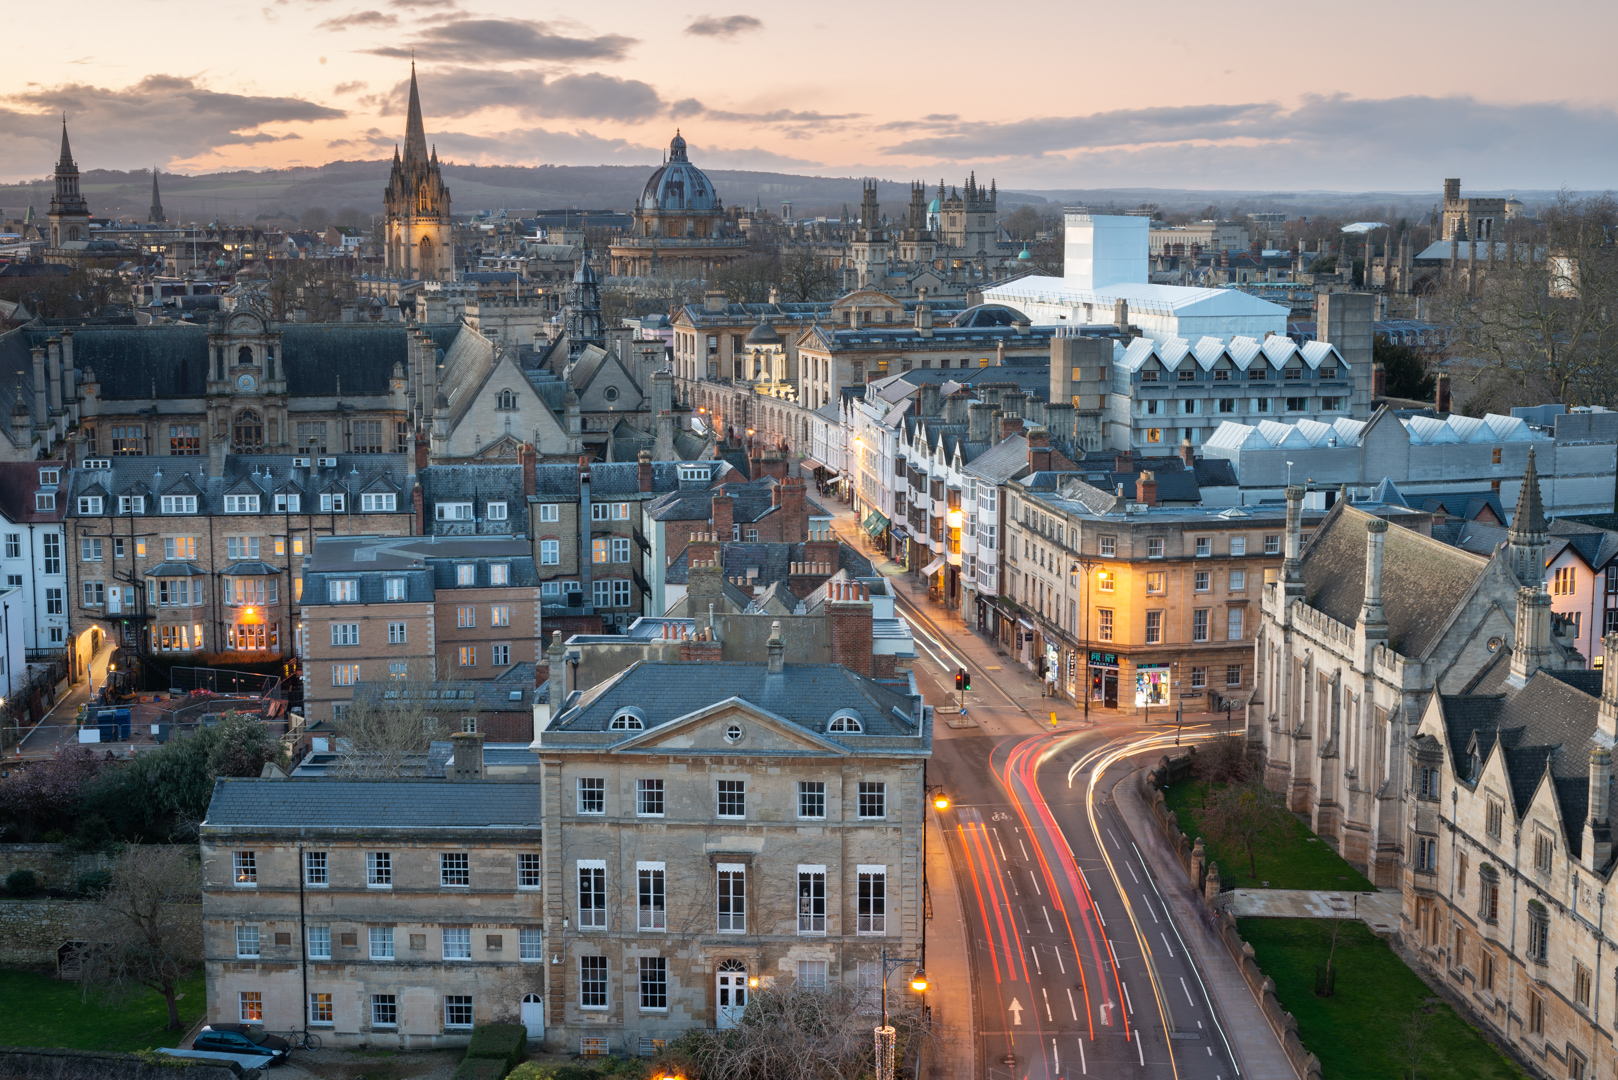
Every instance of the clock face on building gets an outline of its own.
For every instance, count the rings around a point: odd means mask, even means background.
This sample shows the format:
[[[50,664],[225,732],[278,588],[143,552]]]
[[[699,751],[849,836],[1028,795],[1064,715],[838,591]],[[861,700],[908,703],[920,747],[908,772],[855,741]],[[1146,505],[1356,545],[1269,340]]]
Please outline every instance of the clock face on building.
[[[255,377],[250,374],[242,374],[238,380],[238,385],[241,391],[252,391],[256,385]]]

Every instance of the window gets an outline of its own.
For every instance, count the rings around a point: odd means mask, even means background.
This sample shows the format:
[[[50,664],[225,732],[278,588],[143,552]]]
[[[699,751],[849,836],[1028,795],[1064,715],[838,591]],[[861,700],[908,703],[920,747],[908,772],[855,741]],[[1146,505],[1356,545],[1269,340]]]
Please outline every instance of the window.
[[[441,946],[443,959],[449,960],[471,959],[471,929],[464,927],[446,927],[441,929]]]
[[[371,1021],[373,1027],[397,1027],[397,1006],[395,994],[373,994],[371,998]]]
[[[1208,623],[1209,609],[1197,609],[1193,611],[1192,636],[1193,642],[1206,642],[1208,638]]]
[[[1269,534],[1264,537],[1264,554],[1269,555],[1281,554],[1281,539],[1279,534]]]
[[[1576,590],[1575,568],[1570,566],[1556,569],[1553,575],[1552,587],[1551,591],[1553,595],[1572,595]]]
[[[1244,609],[1240,607],[1229,607],[1227,611],[1227,640],[1234,641],[1242,641],[1244,634]]]
[[[470,887],[469,863],[469,855],[465,852],[445,852],[440,855],[441,869],[441,887]]]
[[[869,782],[861,781],[858,785],[858,816],[862,819],[885,819],[885,782]]]
[[[610,539],[606,538],[592,539],[592,564],[605,564],[609,562],[610,556]]]
[[[1097,577],[1097,591],[1104,593],[1110,593],[1114,591],[1115,583],[1115,577],[1112,571],[1106,569],[1098,570]]]
[[[301,509],[301,495],[297,493],[279,493],[274,496],[274,511],[284,513],[299,513]]]
[[[491,605],[491,620],[490,625],[494,627],[510,627],[510,605]]]
[[[579,860],[577,864],[578,882],[578,923],[581,928],[604,928],[606,924],[605,862],[600,860]]]
[[[1166,574],[1160,571],[1156,571],[1145,574],[1147,594],[1160,595],[1165,592]]]
[[[509,563],[497,563],[489,565],[491,585],[506,585],[510,583]]]
[[[341,579],[339,580],[331,580],[327,582],[328,602],[333,603],[354,602],[358,600],[357,579]]]
[[[743,864],[720,863],[716,865],[717,887],[718,931],[723,932],[740,933],[745,931],[746,912],[745,885],[746,870]]]
[[[358,663],[350,663],[346,664],[332,664],[332,686],[348,686],[357,683],[360,679]]]
[[[260,496],[256,494],[238,494],[236,495],[226,495],[224,501],[224,509],[226,513],[257,513],[260,509]]]
[[[473,1012],[472,997],[468,995],[447,995],[444,999],[444,1025],[446,1029],[456,1028],[469,1029],[473,1027]]]
[[[239,995],[239,1015],[242,1022],[262,1022],[263,1016],[262,991],[241,991]]]
[[[1208,668],[1193,666],[1191,669],[1191,680],[1190,685],[1193,690],[1204,689],[1207,685],[1207,678]]]
[[[16,559],[20,558],[20,553],[21,533],[7,533],[5,536],[5,557],[9,559]]]
[[[103,511],[104,499],[99,496],[85,496],[78,499],[78,512],[82,515],[100,515]]]
[[[330,623],[331,645],[336,646],[357,646],[359,642],[359,623],[337,623]]]
[[[367,886],[375,888],[391,888],[392,883],[391,868],[391,852],[368,852],[366,857],[367,867]]]
[[[351,448],[354,453],[381,453],[383,449],[382,440],[382,422],[378,420],[356,420],[351,422]]]
[[[542,565],[559,565],[559,541],[554,539],[540,540],[540,560]]]
[[[392,492],[383,493],[363,493],[361,498],[362,512],[394,512],[397,508],[397,494]]]
[[[310,926],[308,930],[308,959],[331,959],[331,932],[329,926]]]
[[[631,542],[629,538],[612,538],[612,562],[617,563],[630,563],[630,546]]]
[[[1148,538],[1147,544],[1148,548],[1148,558],[1164,558],[1164,539],[1160,537],[1153,538]]]
[[[328,993],[312,992],[309,996],[309,1013],[308,1022],[312,1025],[330,1026],[334,1023],[333,1016],[332,995]]]
[[[233,561],[242,560],[258,559],[260,550],[260,537],[241,537],[233,536],[227,538],[227,558]]]
[[[1145,639],[1146,644],[1160,644],[1162,640],[1162,621],[1163,611],[1147,611],[1146,616]]]
[[[46,599],[46,613],[59,615],[64,613],[64,590],[60,588],[53,588],[47,587],[45,591]]]
[[[324,888],[329,884],[328,873],[328,852],[304,852],[304,878],[306,886]]]
[[[388,622],[388,641],[390,645],[405,644],[407,639],[407,622]]]
[[[1498,920],[1499,910],[1499,873],[1490,865],[1484,864],[1479,867],[1479,915],[1487,921],[1494,922]]]
[[[1429,799],[1436,799],[1440,797],[1440,780],[1439,771],[1436,767],[1428,766],[1421,766],[1418,775],[1418,793],[1420,798]]]
[[[1548,963],[1548,945],[1549,925],[1548,910],[1538,900],[1529,900],[1528,905],[1528,957],[1538,963]]]
[[[540,886],[541,865],[539,853],[518,853],[518,889],[534,889]]]
[[[234,883],[238,886],[256,886],[257,882],[256,861],[256,853],[252,851],[233,851]]]
[[[1099,550],[1099,554],[1104,557],[1115,557],[1116,553],[1116,537],[1112,536],[1102,536],[1098,538]]]
[[[577,813],[582,814],[605,814],[605,778],[579,778],[577,784]]]
[[[631,582],[626,579],[613,579],[611,583],[611,607],[628,607],[630,603]]]
[[[491,663],[497,667],[507,666],[510,662],[510,644],[493,644],[491,648]]]
[[[538,928],[518,928],[519,961],[538,961],[543,959],[543,946],[542,931]]]
[[[1245,591],[1245,571],[1241,570],[1233,570],[1229,572],[1229,580],[1228,587],[1229,591]]]
[[[580,988],[580,1007],[587,1009],[605,1009],[608,1003],[607,957],[603,956],[579,956]]]
[[[1201,592],[1209,591],[1211,587],[1211,572],[1198,570],[1194,574],[1194,591]]]
[[[406,599],[407,589],[407,582],[405,578],[390,577],[384,580],[384,600],[389,601],[402,601]]]
[[[369,951],[370,958],[374,960],[389,960],[394,959],[394,927],[368,927]]]
[[[800,865],[798,869],[798,934],[824,934],[826,930],[826,866]]]
[[[54,511],[55,507],[55,492],[36,492],[35,499],[36,511]]]
[[[1321,399],[1321,411],[1345,411],[1344,400],[1346,399],[1342,396],[1323,396]]]
[[[336,492],[325,492],[320,495],[320,508],[322,512],[344,512],[346,505],[346,497],[344,493]]]
[[[798,818],[803,819],[823,819],[826,815],[826,803],[825,782],[801,781],[797,784],[798,794]]]
[[[464,668],[477,667],[477,650],[476,646],[462,646],[458,648],[457,658],[458,660],[458,666]]]
[[[539,520],[542,522],[555,522],[559,521],[559,504],[541,504],[539,508]]]
[[[664,816],[664,781],[660,779],[641,778],[637,780],[637,816]]]
[[[1550,873],[1553,865],[1554,841],[1548,833],[1542,832],[1536,832],[1534,839],[1534,868],[1541,873]]]
[[[1488,835],[1497,839],[1501,837],[1503,824],[1503,803],[1491,799],[1488,803],[1486,814],[1486,830]]]
[[[667,929],[665,871],[665,864],[661,862],[637,862],[638,891],[638,928],[642,930],[662,931]]]
[[[104,602],[104,583],[99,581],[82,582],[83,600],[83,606],[102,606]]]
[[[1592,978],[1590,969],[1581,963],[1575,963],[1574,992],[1575,1001],[1581,1008],[1589,1009],[1591,1002],[1591,988]]]
[[[591,521],[608,521],[608,508],[606,503],[591,503]]]
[[[1245,556],[1246,552],[1246,538],[1241,536],[1230,537],[1230,556]]]
[[[1239,687],[1242,683],[1242,664],[1231,664],[1227,666],[1225,682],[1227,687]]]
[[[476,566],[472,564],[456,564],[456,586],[472,586],[476,584]]]
[[[1097,609],[1097,632],[1098,640],[1108,642],[1113,641],[1114,625],[1114,613],[1112,609]]]
[[[886,880],[886,866],[858,866],[858,879],[857,934],[885,934]]]
[[[236,949],[236,954],[239,959],[257,959],[260,955],[260,928],[256,925],[237,925],[235,929]]]
[[[745,780],[718,780],[717,785],[717,815],[722,818],[742,818],[746,817],[745,794]]]
[[[1543,1035],[1544,1029],[1545,1009],[1543,997],[1536,993],[1530,992],[1528,1006],[1528,1024],[1530,1032]]]
[[[1417,842],[1416,863],[1416,871],[1421,872],[1431,873],[1436,871],[1436,840],[1425,837],[1419,837]]]

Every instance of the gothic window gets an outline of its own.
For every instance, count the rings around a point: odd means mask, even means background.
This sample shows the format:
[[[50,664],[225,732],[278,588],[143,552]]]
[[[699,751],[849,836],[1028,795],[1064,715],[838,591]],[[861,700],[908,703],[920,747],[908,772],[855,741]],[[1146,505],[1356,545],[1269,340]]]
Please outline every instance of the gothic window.
[[[431,239],[427,237],[423,237],[419,244],[420,267],[425,268],[430,265],[430,261],[432,258],[432,243]]]
[[[513,410],[517,408],[516,397],[513,391],[507,389],[501,391],[499,397],[499,403],[498,407],[503,410]]]
[[[242,346],[238,351],[237,361],[239,365],[252,365],[254,361],[253,353],[251,348],[247,346]]]
[[[232,435],[233,444],[239,450],[260,448],[264,442],[264,427],[262,417],[254,410],[241,410],[234,416]]]

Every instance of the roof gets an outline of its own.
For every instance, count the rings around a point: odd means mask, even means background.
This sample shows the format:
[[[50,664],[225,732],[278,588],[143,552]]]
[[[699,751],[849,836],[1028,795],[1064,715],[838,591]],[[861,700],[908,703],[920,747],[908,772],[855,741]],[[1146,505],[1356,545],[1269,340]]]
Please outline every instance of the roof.
[[[1028,470],[1028,446],[1026,436],[1019,434],[1007,438],[980,454],[962,469],[963,473],[998,484],[1008,482]]]
[[[201,831],[232,829],[388,829],[431,830],[464,829],[536,829],[540,827],[542,806],[540,785],[430,780],[364,780],[218,778]]]
[[[1117,283],[1090,290],[1070,288],[1064,278],[1042,275],[1028,275],[1005,284],[993,286],[983,291],[984,301],[1016,304],[1030,299],[1046,303],[1102,305],[1110,312],[1116,299],[1125,299],[1132,310],[1164,315],[1195,316],[1253,315],[1286,317],[1287,308],[1236,290],[1153,284],[1137,282]]]
[[[68,478],[66,461],[46,461],[0,462],[0,517],[12,524],[59,522],[64,518],[67,501],[65,495],[55,500],[55,509],[48,511],[37,511],[35,493],[41,490],[64,490]],[[63,483],[55,487],[40,484],[40,469],[60,469]]]
[[[209,476],[210,456],[143,455],[102,458],[106,468],[74,468],[67,478],[70,516],[84,517],[77,512],[76,496],[89,493],[105,495],[105,516],[120,516],[116,495],[131,494],[146,497],[143,517],[162,518],[160,498],[165,494],[196,495],[198,514],[246,519],[255,522],[284,516],[276,512],[273,497],[276,493],[299,494],[304,515],[318,511],[317,497],[323,492],[346,493],[345,514],[350,520],[362,520],[370,514],[404,514],[410,512],[410,495],[405,485],[415,466],[407,454],[349,454],[306,458],[280,454],[226,454],[220,477]],[[259,494],[259,510],[254,512],[224,514],[225,495]],[[359,495],[365,492],[394,493],[394,511],[364,511]]]
[[[735,478],[728,463],[709,460],[692,460],[669,462],[653,462],[652,495],[689,488],[707,489],[727,478]],[[638,498],[645,494],[640,491],[638,461],[591,463],[589,467],[592,500],[610,498]],[[576,463],[542,464],[536,466],[536,496],[541,502],[551,497],[567,501],[576,500],[580,494],[580,469]],[[707,479],[686,480],[681,478],[681,468],[689,471],[697,467],[709,474]]]
[[[1458,604],[1463,603],[1490,560],[1402,527],[1392,527],[1386,531],[1383,550],[1383,605],[1391,646],[1404,656],[1419,657],[1435,642]],[[1344,625],[1355,626],[1363,606],[1366,556],[1366,525],[1374,516],[1340,501],[1312,537],[1302,556],[1301,570],[1309,605]]]

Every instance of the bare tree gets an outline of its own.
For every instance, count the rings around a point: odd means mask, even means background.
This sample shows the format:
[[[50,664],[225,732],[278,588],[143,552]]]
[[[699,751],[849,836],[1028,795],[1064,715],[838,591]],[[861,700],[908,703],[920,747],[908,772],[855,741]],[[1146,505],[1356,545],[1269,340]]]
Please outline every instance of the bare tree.
[[[340,758],[334,773],[343,778],[390,778],[421,774],[432,742],[459,728],[455,700],[444,698],[431,678],[413,677],[360,687],[342,718],[333,723]]]
[[[1278,794],[1269,790],[1260,782],[1250,781],[1245,783],[1213,787],[1201,816],[1203,831],[1220,843],[1244,850],[1249,857],[1250,877],[1256,877],[1256,848],[1266,842],[1279,842],[1285,838],[1293,822]]]
[[[1206,806],[1209,791],[1216,785],[1245,783],[1251,777],[1246,753],[1245,736],[1238,735],[1234,737],[1216,738],[1198,746],[1192,762],[1193,776],[1205,785],[1204,802]]]
[[[1408,1066],[1408,1080],[1419,1080],[1419,1071],[1428,1056],[1429,1038],[1433,1018],[1426,1007],[1419,1006],[1412,1010],[1410,1018],[1402,1023],[1397,1045],[1404,1065]]]
[[[780,277],[785,298],[791,301],[808,302],[829,299],[837,293],[838,276],[826,260],[817,255],[812,249],[794,248],[780,258]]]
[[[112,870],[112,883],[97,902],[92,922],[98,939],[84,947],[79,977],[87,996],[94,987],[109,1004],[145,988],[162,994],[168,1007],[168,1031],[182,1029],[177,1003],[179,983],[202,962],[201,876],[195,848],[187,846],[132,846],[124,851]]]

